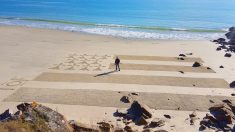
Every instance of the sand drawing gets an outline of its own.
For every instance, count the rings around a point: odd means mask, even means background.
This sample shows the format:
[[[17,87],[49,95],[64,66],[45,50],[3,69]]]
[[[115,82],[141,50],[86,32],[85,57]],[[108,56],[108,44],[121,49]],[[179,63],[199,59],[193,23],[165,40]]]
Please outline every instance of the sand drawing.
[[[27,80],[23,78],[14,78],[10,79],[10,80],[6,82],[1,84],[3,86],[8,87],[12,87],[23,86]]]
[[[75,53],[67,56],[64,61],[58,64],[53,64],[55,65],[51,67],[48,69],[59,70],[73,70],[90,71],[101,71],[105,69],[108,69],[109,65],[110,62],[107,63],[108,60],[112,60],[112,56],[108,55],[100,55],[92,54],[94,55],[84,54],[79,55]]]

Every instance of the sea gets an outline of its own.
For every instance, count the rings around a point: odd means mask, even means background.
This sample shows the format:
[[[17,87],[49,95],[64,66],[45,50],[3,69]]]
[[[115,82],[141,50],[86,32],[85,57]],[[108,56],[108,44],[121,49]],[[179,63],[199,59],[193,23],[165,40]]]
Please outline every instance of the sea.
[[[63,30],[68,31],[102,35],[106,35],[118,37],[129,38],[158,39],[187,40],[209,40],[220,37],[223,37],[228,28],[235,25],[235,0],[0,0],[0,25],[13,25],[40,28]]]

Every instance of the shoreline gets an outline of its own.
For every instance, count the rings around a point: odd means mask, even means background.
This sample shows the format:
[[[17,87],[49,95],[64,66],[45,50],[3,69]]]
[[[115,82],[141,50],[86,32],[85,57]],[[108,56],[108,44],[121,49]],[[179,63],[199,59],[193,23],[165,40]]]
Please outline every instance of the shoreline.
[[[154,40],[206,40],[210,40],[218,38],[223,36],[223,33],[225,33],[224,29],[219,30],[215,29],[188,29],[174,28],[158,27],[154,27],[142,28],[138,26],[130,26],[120,25],[115,26],[112,24],[81,24],[84,23],[78,24],[71,22],[66,23],[66,22],[54,20],[50,20],[32,19],[24,19],[18,18],[20,19],[11,19],[7,22],[1,21],[0,27],[1,26],[6,26],[4,25],[13,26],[19,26],[35,28],[49,29],[53,29],[73,32],[93,34],[96,35],[109,36],[126,39],[142,39],[149,40],[147,39]]]

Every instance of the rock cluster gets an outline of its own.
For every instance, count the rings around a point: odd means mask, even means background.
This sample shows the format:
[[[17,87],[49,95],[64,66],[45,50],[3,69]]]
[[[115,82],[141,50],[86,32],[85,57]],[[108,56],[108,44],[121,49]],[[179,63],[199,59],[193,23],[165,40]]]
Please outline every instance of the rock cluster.
[[[228,43],[232,45],[235,45],[235,27],[231,27],[230,29],[229,27],[229,32],[224,35],[228,38],[226,39],[229,39],[229,42]]]
[[[211,129],[213,129],[215,131],[234,131],[233,128],[233,126],[235,122],[235,114],[234,116],[235,110],[235,106],[230,102],[232,101],[227,100],[223,100],[223,103],[215,105],[214,106],[209,108],[209,110],[211,114],[206,114],[206,115],[200,123],[200,130]]]
[[[215,50],[219,51],[223,49],[225,49],[227,53],[228,52],[235,52],[235,27],[231,27],[230,29],[229,27],[229,32],[225,34],[226,38],[227,39],[223,38],[220,38],[212,41],[218,44],[220,44],[220,46]],[[227,55],[224,56],[227,57]]]
[[[126,125],[124,129],[126,131],[133,132],[133,128],[128,125],[133,122],[136,125],[140,126],[144,126],[144,130],[142,131],[151,131],[152,128],[161,127],[165,125],[165,121],[163,119],[157,118],[153,118],[152,112],[150,108],[145,104],[139,101],[134,100],[131,105],[129,109],[117,109],[116,113],[114,113],[115,116],[123,118],[122,119],[124,124]],[[171,118],[170,115],[164,115],[167,116],[165,117],[170,119]]]
[[[6,111],[2,114],[0,116],[1,117],[0,122],[4,122],[17,121],[25,123],[31,126],[34,131],[48,131],[57,132],[68,131],[72,131],[72,127],[69,125],[67,120],[59,113],[45,106],[44,106],[34,102],[30,104],[28,103],[24,103],[17,105],[17,109],[20,110],[15,113],[16,114],[11,114],[7,111]],[[2,118],[4,114],[5,116],[6,117]]]

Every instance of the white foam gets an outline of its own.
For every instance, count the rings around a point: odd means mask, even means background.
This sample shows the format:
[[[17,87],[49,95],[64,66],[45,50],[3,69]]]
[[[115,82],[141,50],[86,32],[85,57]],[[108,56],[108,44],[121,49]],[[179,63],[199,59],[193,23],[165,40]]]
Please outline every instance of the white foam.
[[[64,24],[51,23],[43,22],[21,21],[23,20],[0,20],[0,24],[5,25],[17,25],[31,27],[38,28],[42,28],[53,29],[69,31],[78,32],[82,32],[94,34],[103,35],[108,35],[117,37],[132,38],[153,39],[160,39],[187,40],[209,40],[218,38],[223,36],[223,33],[202,33],[186,32],[182,31],[184,29],[179,29],[180,31],[156,31],[138,30],[134,30],[122,28],[102,27],[96,27],[98,26],[90,27],[76,25]]]

